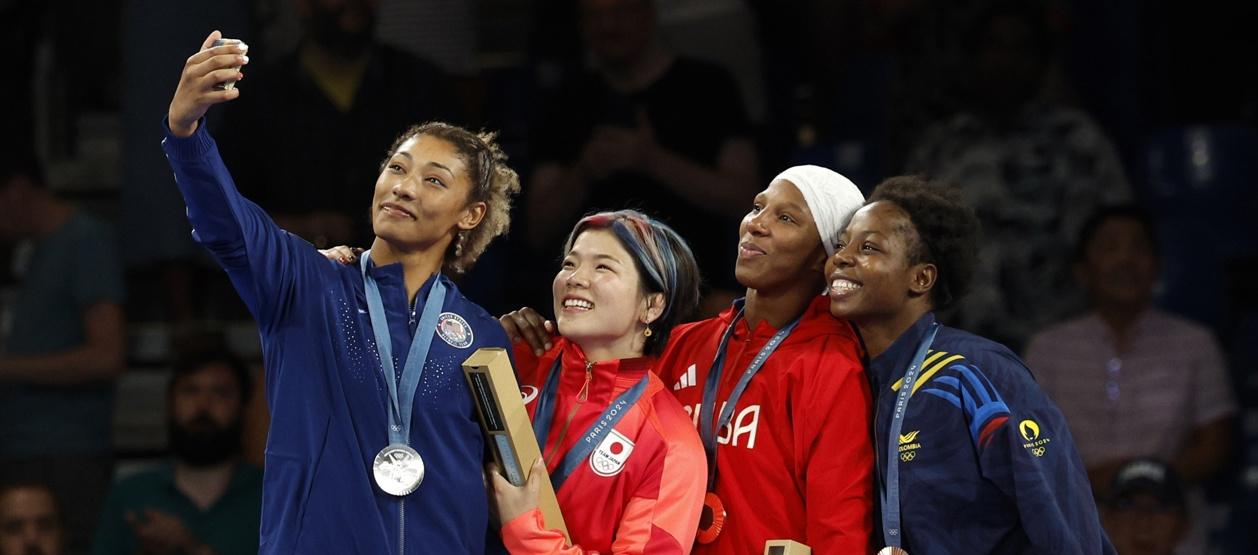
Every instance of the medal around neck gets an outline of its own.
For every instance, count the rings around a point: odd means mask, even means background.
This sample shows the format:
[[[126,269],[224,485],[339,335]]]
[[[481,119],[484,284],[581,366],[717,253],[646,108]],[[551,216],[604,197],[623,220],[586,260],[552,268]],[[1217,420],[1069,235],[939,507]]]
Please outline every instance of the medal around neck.
[[[372,464],[372,474],[380,490],[394,496],[405,496],[416,490],[425,477],[425,466],[418,452],[408,446],[411,418],[416,391],[421,379],[445,295],[445,287],[439,275],[434,276],[432,286],[425,300],[421,317],[410,346],[400,379],[396,378],[392,355],[392,342],[378,285],[368,271],[370,250],[361,254],[361,267],[364,283],[364,290],[370,320],[383,377],[388,389],[389,444],[377,454]]]
[[[908,552],[903,549],[899,547],[891,546],[887,546],[878,551],[877,555],[908,555]]]
[[[722,501],[715,492],[708,492],[705,496],[696,538],[700,544],[710,544],[718,538],[726,521],[727,513]]]
[[[415,491],[422,482],[425,475],[425,466],[421,456],[412,448],[404,444],[391,444],[380,451],[376,456],[373,462],[373,475],[376,482],[382,491],[394,496],[405,496]]]

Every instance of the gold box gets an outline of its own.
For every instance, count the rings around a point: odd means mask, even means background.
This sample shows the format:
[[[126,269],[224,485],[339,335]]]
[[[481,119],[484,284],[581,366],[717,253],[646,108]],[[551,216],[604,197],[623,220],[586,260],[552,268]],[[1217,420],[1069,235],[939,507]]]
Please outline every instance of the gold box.
[[[507,351],[500,348],[480,348],[463,362],[463,367],[479,418],[495,461],[506,479],[515,486],[523,486],[527,478],[525,474],[542,454],[534,434]],[[563,519],[549,475],[542,474],[538,501],[546,528],[560,531],[571,545],[571,539]]]
[[[768,540],[765,545],[764,555],[811,555],[811,548],[806,545],[790,540]]]

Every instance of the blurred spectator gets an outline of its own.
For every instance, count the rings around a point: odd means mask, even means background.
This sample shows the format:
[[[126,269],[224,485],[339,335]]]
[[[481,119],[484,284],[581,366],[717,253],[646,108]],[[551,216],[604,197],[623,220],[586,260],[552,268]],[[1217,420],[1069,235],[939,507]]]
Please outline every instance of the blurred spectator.
[[[717,64],[729,71],[737,83],[751,121],[759,123],[765,120],[765,81],[762,75],[763,70],[759,28],[748,0],[655,0],[661,36],[670,49],[680,55]]]
[[[11,306],[6,307],[7,334],[0,349],[0,478],[47,484],[59,498],[75,500],[64,508],[67,552],[82,553],[86,548],[112,473],[111,424],[114,380],[124,368],[125,348],[122,275],[110,226],[47,191],[41,169],[33,159],[6,159],[0,165],[0,242],[15,243],[12,268],[17,282]]]
[[[248,72],[240,85],[242,93],[233,110],[224,112],[223,129],[218,132],[220,149],[241,191],[272,214],[281,227],[322,247],[338,244],[364,244],[370,236],[369,221],[359,207],[368,204],[382,153],[388,150],[400,122],[418,123],[432,119],[451,120],[453,111],[446,78],[436,66],[374,39],[376,1],[370,0],[297,0],[303,35],[295,51],[270,64]],[[261,51],[249,53],[263,60]]]
[[[168,428],[173,460],[159,468],[118,481],[109,495],[92,552],[98,555],[142,553],[148,555],[172,554],[221,555],[257,552],[261,501],[261,471],[241,460],[244,413],[254,384],[246,365],[225,353],[186,359],[175,366],[167,394]]]
[[[426,0],[422,2],[411,0],[378,0],[379,22],[375,30],[375,36],[382,43],[391,45],[417,56],[431,61],[445,72],[455,75],[470,75],[477,70],[477,39],[476,16],[479,3],[462,0]]]
[[[909,171],[927,174],[934,180],[959,186],[983,224],[980,259],[972,293],[961,302],[954,318],[958,326],[995,339],[1019,351],[1031,333],[1076,311],[1083,302],[1074,296],[1068,265],[1070,244],[1084,219],[1098,206],[1125,201],[1131,193],[1115,149],[1097,125],[1084,113],[1040,99],[1051,56],[1049,33],[1039,1],[995,0],[985,8],[965,33],[967,57],[973,63],[961,81],[967,110],[929,128],[910,156]]]
[[[61,555],[63,542],[62,516],[54,494],[48,487],[39,484],[14,482],[0,487],[0,555]]]
[[[689,242],[704,274],[710,284],[733,291],[732,268],[735,252],[728,243],[758,186],[758,157],[750,136],[748,120],[733,77],[718,66],[669,54],[661,44],[656,31],[656,16],[651,0],[581,0],[579,19],[584,43],[596,67],[568,78],[548,102],[532,144],[538,162],[525,203],[528,244],[543,255],[552,255],[571,224],[583,211],[637,208],[668,223]],[[722,308],[733,295],[726,293],[718,303]]]
[[[1158,265],[1153,227],[1146,214],[1131,206],[1118,206],[1101,210],[1085,223],[1076,251],[1075,273],[1090,297],[1091,311],[1034,336],[1025,358],[1041,385],[1059,405],[1066,416],[1095,491],[1104,497],[1118,469],[1137,457],[1156,457],[1169,462],[1191,486],[1217,474],[1227,461],[1231,439],[1232,418],[1238,410],[1226,371],[1224,356],[1212,334],[1202,326],[1171,315],[1151,306]]]
[[[239,36],[253,37],[253,13],[267,3],[253,0],[215,0],[211,2],[170,2],[166,0],[125,0],[119,22],[122,26],[114,40],[120,49],[119,68],[108,75],[121,77],[117,93],[121,98],[122,175],[118,203],[120,244],[127,245],[120,253],[127,271],[127,289],[146,293],[128,296],[127,318],[134,322],[167,320],[176,323],[178,333],[191,327],[190,321],[198,317],[217,319],[241,318],[245,311],[224,274],[192,239],[183,201],[162,150],[155,147],[155,134],[161,126],[153,124],[166,115],[174,83],[167,79],[154,79],[153,68],[181,68],[189,54],[185,51],[186,37],[207,34],[209,25],[231,30]],[[70,52],[81,52],[82,38]],[[278,0],[274,3],[290,4],[290,0]]]
[[[1175,471],[1164,463],[1154,459],[1141,459],[1126,464],[1116,473],[1112,486],[1112,497],[1100,503],[1102,523],[1117,552],[1123,555],[1172,555],[1188,530],[1188,515],[1183,492]]]

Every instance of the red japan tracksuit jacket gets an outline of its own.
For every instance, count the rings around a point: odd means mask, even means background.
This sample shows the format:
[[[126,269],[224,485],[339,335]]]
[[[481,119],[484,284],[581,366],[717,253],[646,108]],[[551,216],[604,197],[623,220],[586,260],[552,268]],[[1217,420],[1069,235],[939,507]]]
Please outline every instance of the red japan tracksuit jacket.
[[[560,532],[544,528],[540,510],[535,509],[502,525],[503,544],[514,554],[569,553],[612,553],[687,554],[691,549],[705,492],[706,462],[700,440],[686,413],[651,369],[655,358],[624,359],[588,365],[580,348],[565,339],[557,338],[555,347],[539,358],[519,344],[515,350],[519,381],[531,419],[556,356],[564,354],[553,419],[543,453],[553,474],[563,457],[617,396],[636,385],[645,374],[649,379],[645,392],[589,457],[589,463],[578,467],[556,493],[573,545],[567,548]],[[575,414],[564,432],[569,414]]]
[[[737,402],[729,425],[718,432],[716,492],[728,512],[724,527],[714,543],[695,546],[695,554],[762,554],[766,539],[792,539],[809,545],[816,554],[853,554],[869,552],[873,520],[874,452],[870,441],[872,396],[861,362],[859,340],[850,325],[830,317],[827,298],[819,296],[809,305],[796,328],[767,360]],[[657,367],[697,427],[704,386],[722,336],[735,315],[731,308],[714,318],[677,327]],[[750,330],[745,320],[739,320],[729,343],[716,399],[718,414],[749,363],[777,331],[763,321]]]

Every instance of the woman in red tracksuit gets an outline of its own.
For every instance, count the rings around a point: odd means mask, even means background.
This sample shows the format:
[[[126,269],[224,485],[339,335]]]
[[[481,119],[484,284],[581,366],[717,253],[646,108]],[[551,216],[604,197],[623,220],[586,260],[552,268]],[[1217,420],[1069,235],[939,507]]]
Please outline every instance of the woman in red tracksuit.
[[[654,373],[655,358],[667,342],[672,328],[692,311],[698,300],[698,270],[688,246],[670,228],[633,210],[595,214],[579,221],[568,239],[561,268],[553,281],[554,305],[560,337],[540,357],[521,342],[515,354],[521,388],[573,543],[569,548],[560,532],[547,528],[537,507],[537,484],[534,480],[516,488],[492,471],[503,542],[511,553],[690,553],[704,496],[706,467],[702,446],[686,412]]]
[[[779,174],[753,201],[740,226],[736,278],[747,287],[747,295],[717,317],[679,326],[656,364],[660,376],[691,417],[707,444],[710,482],[693,553],[720,555],[760,555],[767,540],[789,539],[809,545],[815,553],[863,553],[869,551],[873,522],[874,455],[871,443],[871,394],[861,363],[860,341],[850,324],[830,317],[828,300],[819,294],[824,287],[823,267],[850,217],[865,201],[851,180],[818,166],[794,166]],[[554,326],[527,306],[499,318],[511,339],[535,347],[547,345]]]

